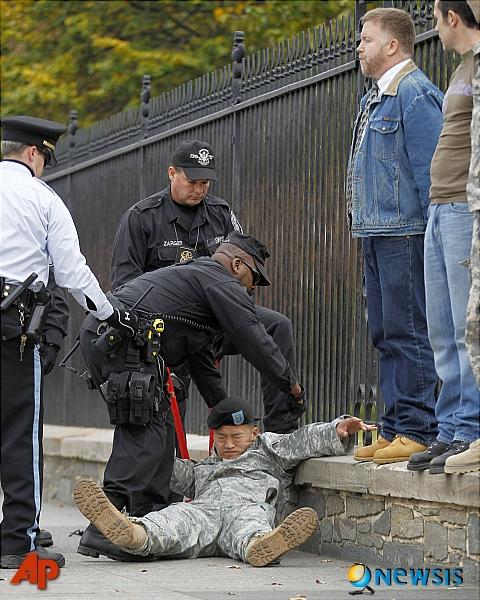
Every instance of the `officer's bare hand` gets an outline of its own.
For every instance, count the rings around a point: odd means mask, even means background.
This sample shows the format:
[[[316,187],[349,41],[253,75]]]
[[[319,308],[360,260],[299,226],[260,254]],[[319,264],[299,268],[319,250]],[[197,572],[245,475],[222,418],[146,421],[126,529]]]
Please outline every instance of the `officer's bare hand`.
[[[336,427],[337,434],[340,439],[346,438],[350,435],[354,434],[361,430],[370,431],[377,428],[373,425],[367,425],[360,419],[356,417],[349,417],[339,422]]]

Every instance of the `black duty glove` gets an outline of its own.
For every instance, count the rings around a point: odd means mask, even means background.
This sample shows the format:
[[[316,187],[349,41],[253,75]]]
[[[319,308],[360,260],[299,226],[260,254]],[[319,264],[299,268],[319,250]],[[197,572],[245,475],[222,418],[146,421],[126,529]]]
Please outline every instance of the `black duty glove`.
[[[57,345],[45,343],[41,343],[39,350],[43,372],[44,376],[45,375],[49,374],[55,366],[57,355],[60,349]]]
[[[302,392],[300,395],[296,396],[289,394],[290,410],[292,415],[297,419],[301,417],[305,413],[307,409],[307,401],[305,393],[305,390],[303,386],[301,386]]]
[[[105,320],[106,322],[118,332],[121,337],[133,337],[137,331],[138,325],[138,318],[132,310],[120,310],[115,308],[113,314]]]

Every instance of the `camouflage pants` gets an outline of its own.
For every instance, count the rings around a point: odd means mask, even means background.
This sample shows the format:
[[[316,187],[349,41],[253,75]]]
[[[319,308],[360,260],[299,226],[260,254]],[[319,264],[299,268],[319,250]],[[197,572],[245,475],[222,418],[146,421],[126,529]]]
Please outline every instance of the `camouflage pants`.
[[[474,376],[478,386],[480,387],[480,211],[474,211],[474,218],[470,264],[471,278],[471,285],[467,310],[466,332],[465,339],[470,362]]]
[[[214,556],[227,556],[239,560],[244,560],[246,549],[250,540],[256,534],[270,531],[273,527],[275,516],[275,508],[267,504],[249,504],[245,505],[214,502],[210,500],[177,503],[159,511],[150,513],[141,518],[131,518],[135,522],[140,523],[145,527],[148,537],[145,546],[136,551],[127,551],[145,556],[151,554],[159,557],[192,558]]]

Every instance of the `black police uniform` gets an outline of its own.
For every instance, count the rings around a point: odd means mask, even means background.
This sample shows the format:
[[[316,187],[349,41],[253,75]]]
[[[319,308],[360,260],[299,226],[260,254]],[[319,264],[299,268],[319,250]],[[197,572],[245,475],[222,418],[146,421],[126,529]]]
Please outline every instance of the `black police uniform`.
[[[246,359],[278,388],[288,395],[297,380],[280,350],[261,323],[255,306],[244,288],[222,265],[210,257],[196,259],[147,273],[124,285],[115,292],[115,298],[127,307],[132,307],[149,287],[154,286],[135,310],[165,315],[165,330],[161,337],[161,355],[166,364],[174,368],[185,362],[192,377],[207,404],[212,406],[227,396],[219,370],[215,366],[215,358],[212,346],[216,333],[193,327],[187,320],[225,332],[240,354]],[[138,463],[135,426],[122,425],[115,428],[113,449],[104,473],[104,491],[117,507],[128,506],[131,514],[143,509],[150,494],[150,505],[156,502],[155,480],[163,450],[159,442],[143,452],[141,469],[137,470]],[[98,336],[98,320],[87,316],[80,335],[80,346],[89,370],[97,385],[105,381],[111,368],[119,368],[92,343]],[[126,357],[125,350],[118,355]],[[145,430],[140,436],[149,436]]]
[[[241,231],[241,226],[226,201],[221,198],[208,194],[198,206],[195,216],[189,227],[185,224],[185,218],[171,198],[169,187],[159,193],[143,200],[133,206],[123,215],[118,228],[113,246],[112,267],[112,290],[117,288],[140,274],[171,265],[181,260],[181,252],[190,250],[201,256],[211,256],[229,233],[235,230]],[[287,433],[296,429],[298,425],[298,417],[291,412],[288,396],[277,389],[267,378],[262,377],[264,412],[263,426],[265,431]],[[296,370],[292,323],[287,317],[276,311],[257,305],[257,312],[267,332],[275,341],[294,372]],[[237,350],[228,343],[222,346],[222,354],[235,354]],[[176,373],[184,379],[186,374],[182,367],[177,367]]]

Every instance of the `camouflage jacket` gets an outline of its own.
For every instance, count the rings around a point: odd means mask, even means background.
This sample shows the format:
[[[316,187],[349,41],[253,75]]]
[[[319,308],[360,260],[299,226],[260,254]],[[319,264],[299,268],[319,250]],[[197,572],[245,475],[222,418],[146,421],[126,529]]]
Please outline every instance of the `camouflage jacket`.
[[[467,184],[467,198],[469,205],[470,211],[480,211],[480,41],[473,47],[474,59],[474,73],[472,83],[473,106],[471,128],[471,136],[472,150],[468,181]]]
[[[258,436],[249,449],[236,459],[224,460],[215,455],[198,462],[176,458],[171,483],[171,489],[198,502],[220,502],[225,505],[231,505],[253,503],[266,503],[277,507],[284,502],[286,489],[293,481],[296,466],[302,461],[309,458],[334,455],[343,455],[351,452],[354,444],[354,435],[342,442],[336,432],[336,426],[342,417],[330,423],[316,423],[305,426],[290,434],[263,433]]]

